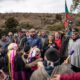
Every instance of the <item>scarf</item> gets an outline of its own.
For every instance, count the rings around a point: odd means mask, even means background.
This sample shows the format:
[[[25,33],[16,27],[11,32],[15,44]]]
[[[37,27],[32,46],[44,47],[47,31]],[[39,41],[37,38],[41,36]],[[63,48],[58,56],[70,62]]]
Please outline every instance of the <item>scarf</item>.
[[[9,63],[8,64],[9,72],[11,76],[12,80],[14,80],[14,65],[15,53],[17,51],[13,50],[10,50],[8,53],[8,57]]]

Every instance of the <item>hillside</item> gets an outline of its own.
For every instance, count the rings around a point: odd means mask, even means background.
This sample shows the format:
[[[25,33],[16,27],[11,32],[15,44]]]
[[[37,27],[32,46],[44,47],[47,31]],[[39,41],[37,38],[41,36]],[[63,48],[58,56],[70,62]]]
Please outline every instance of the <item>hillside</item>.
[[[64,14],[56,14],[42,13],[9,13],[1,14],[0,12],[0,28],[3,28],[5,21],[10,17],[14,17],[19,23],[20,24],[24,24],[22,25],[27,24],[28,24],[32,25],[35,29],[39,29],[40,31],[40,29],[51,30],[55,30],[56,27],[60,28],[59,27],[59,26],[63,28],[63,22],[65,17]]]

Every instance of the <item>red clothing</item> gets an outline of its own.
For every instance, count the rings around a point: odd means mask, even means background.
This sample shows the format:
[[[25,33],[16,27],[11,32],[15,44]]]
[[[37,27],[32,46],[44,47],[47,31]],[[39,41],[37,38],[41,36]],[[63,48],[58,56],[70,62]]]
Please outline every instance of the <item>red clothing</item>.
[[[34,66],[30,69],[33,71],[37,70],[38,66],[37,68],[37,65]],[[40,58],[40,57],[39,55],[34,58],[38,59]]]
[[[55,42],[58,48],[60,49],[61,47],[61,43],[62,43],[61,39],[57,39],[59,40],[55,40]]]
[[[76,73],[68,74],[61,75],[60,80],[80,80],[80,72]]]

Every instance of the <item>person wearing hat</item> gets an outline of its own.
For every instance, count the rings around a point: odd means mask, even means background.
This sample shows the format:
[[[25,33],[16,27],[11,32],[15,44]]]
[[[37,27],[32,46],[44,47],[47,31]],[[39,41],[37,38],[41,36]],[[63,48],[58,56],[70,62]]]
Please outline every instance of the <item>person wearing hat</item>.
[[[38,63],[38,65],[40,65],[40,67],[36,71],[34,71],[31,77],[30,80],[47,80],[47,78],[49,78],[51,75],[52,73],[54,68],[54,66],[57,66],[59,64],[59,56],[58,56],[58,51],[55,49],[54,48],[50,48],[45,52],[45,56],[44,57],[46,57],[44,58],[44,62],[42,63],[40,62],[40,64]],[[40,64],[41,64],[41,65]]]
[[[38,66],[39,68],[35,71],[33,73],[30,79],[31,80],[47,80],[53,77],[56,73],[65,74],[66,72],[66,74],[74,72],[69,68],[71,67],[64,64],[60,64],[60,56],[58,55],[59,53],[57,49],[53,48],[49,48],[45,53],[44,59],[43,63],[39,62],[41,63],[38,62]],[[64,69],[64,70],[63,71],[63,69]]]
[[[42,44],[41,39],[37,36],[36,31],[35,29],[32,29],[28,32],[30,32],[30,38],[28,38],[27,44],[31,47],[37,46],[40,50],[42,48]]]
[[[70,55],[71,51],[75,51],[74,52],[70,57],[69,61],[72,66],[72,69],[76,72],[80,71],[80,43],[79,30],[77,28],[73,28],[72,30],[72,34],[70,40],[69,38],[68,49],[68,55]]]

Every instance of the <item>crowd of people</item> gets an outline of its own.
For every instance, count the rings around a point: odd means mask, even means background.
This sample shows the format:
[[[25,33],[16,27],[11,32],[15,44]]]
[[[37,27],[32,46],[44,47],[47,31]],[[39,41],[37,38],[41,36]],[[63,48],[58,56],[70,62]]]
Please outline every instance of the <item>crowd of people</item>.
[[[80,45],[80,37],[79,30],[77,28],[73,28],[70,35],[67,34],[63,32],[55,31],[53,35],[49,34],[46,33],[46,31],[42,31],[38,32],[37,30],[33,29],[28,30],[26,31],[22,31],[14,33],[10,32],[9,33],[2,36],[1,35],[0,42],[0,80],[80,80]]]

